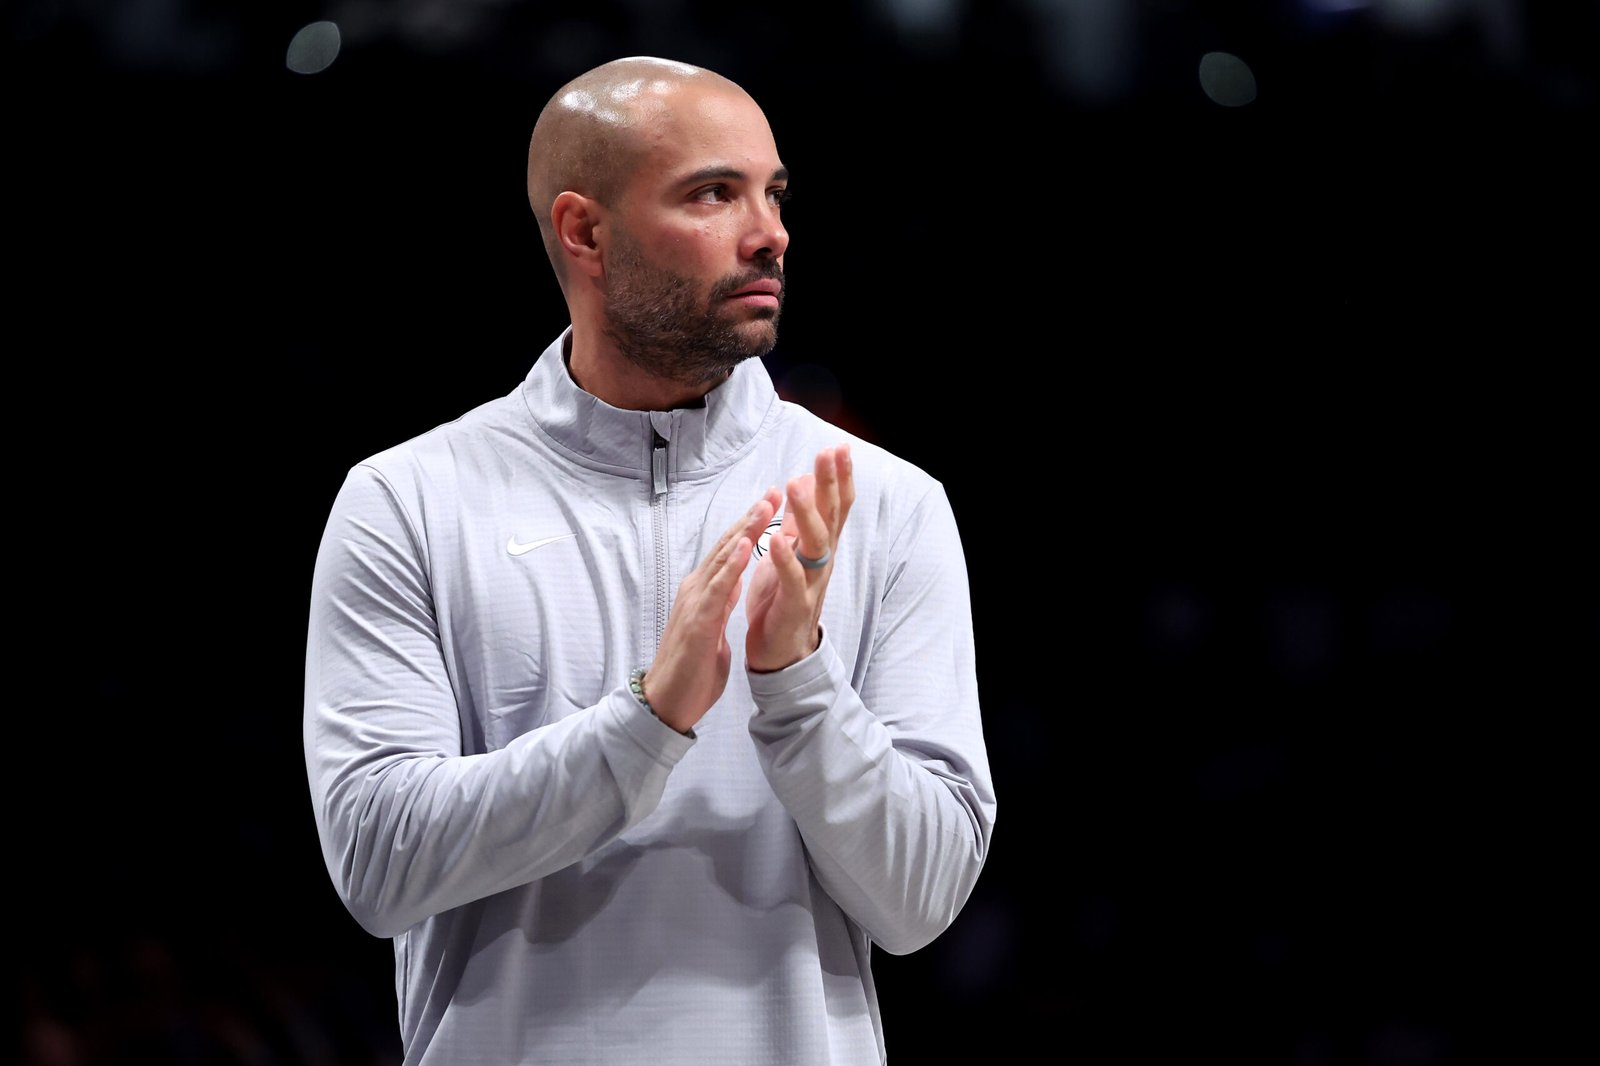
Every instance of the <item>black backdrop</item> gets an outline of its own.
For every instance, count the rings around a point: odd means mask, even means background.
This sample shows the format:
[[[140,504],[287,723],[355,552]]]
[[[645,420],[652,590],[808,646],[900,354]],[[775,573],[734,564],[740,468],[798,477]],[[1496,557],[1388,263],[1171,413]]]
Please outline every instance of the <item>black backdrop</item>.
[[[298,745],[306,593],[325,509],[349,464],[512,388],[565,319],[522,189],[527,135],[546,97],[579,69],[621,54],[662,54],[718,68],[763,101],[794,179],[784,336],[767,363],[785,387],[944,480],[970,553],[982,689],[1000,810],[990,866],[949,933],[919,953],[876,960],[892,1058],[1421,1064],[1517,1060],[1593,1047],[1581,985],[1559,980],[1561,960],[1584,963],[1582,721],[1594,715],[1597,637],[1594,363],[1594,5],[1422,2],[871,4],[747,11],[705,4],[225,5],[30,1],[7,9],[7,241],[19,690],[16,806],[23,829],[22,977],[25,1062],[396,1063],[389,945],[362,934],[334,897],[317,850]],[[1258,95],[1242,107],[1213,103],[1197,75],[1201,55],[1222,51],[1249,63]],[[314,19],[340,20],[345,43],[330,68],[298,75],[283,60],[293,33]]]

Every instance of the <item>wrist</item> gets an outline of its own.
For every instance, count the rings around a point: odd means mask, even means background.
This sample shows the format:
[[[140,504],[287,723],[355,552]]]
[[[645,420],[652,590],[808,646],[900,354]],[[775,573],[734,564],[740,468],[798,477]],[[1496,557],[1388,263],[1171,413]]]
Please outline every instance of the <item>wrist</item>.
[[[804,644],[788,649],[784,654],[758,655],[752,659],[747,650],[746,667],[748,672],[758,674],[774,673],[791,667],[815,654],[822,644],[822,629],[819,623],[808,646]]]
[[[692,739],[696,736],[692,728],[680,729],[668,722],[660,716],[650,702],[645,688],[646,668],[638,667],[631,672],[628,683],[629,690],[636,701],[659,721],[683,735]]]

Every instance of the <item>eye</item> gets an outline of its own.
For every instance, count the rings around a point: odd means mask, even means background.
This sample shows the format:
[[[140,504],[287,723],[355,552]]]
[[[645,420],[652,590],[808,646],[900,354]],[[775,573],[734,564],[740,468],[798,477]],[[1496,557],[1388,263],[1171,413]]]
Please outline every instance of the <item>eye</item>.
[[[791,198],[792,194],[787,186],[768,190],[769,200],[776,206],[780,207],[786,203]]]
[[[720,184],[716,184],[696,190],[692,195],[692,199],[708,203],[722,202],[728,199],[727,186]]]

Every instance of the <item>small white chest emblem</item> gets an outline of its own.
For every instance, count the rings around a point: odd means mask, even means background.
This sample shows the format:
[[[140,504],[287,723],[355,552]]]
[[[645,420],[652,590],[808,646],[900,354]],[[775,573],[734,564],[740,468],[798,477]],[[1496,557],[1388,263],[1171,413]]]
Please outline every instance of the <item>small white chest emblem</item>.
[[[519,543],[514,535],[508,540],[507,547],[508,553],[513,556],[519,556],[538,548],[562,540],[575,537],[576,533],[569,532],[564,534],[544,538],[524,543]]]

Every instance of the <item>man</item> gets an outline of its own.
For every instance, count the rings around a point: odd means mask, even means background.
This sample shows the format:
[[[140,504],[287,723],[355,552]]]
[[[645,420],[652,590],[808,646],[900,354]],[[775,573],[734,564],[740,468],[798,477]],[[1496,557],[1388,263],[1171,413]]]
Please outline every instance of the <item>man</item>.
[[[572,320],[512,393],[351,468],[334,502],[316,562],[308,633],[304,737],[311,795],[328,870],[342,899],[366,931],[394,939],[401,1034],[407,1063],[881,1063],[887,1055],[869,951],[913,952],[945,930],[968,899],[987,855],[996,809],[980,722],[966,569],[952,513],[941,485],[916,467],[779,399],[760,357],[774,346],[784,291],[786,173],[762,110],[739,86],[703,68],[633,57],[601,65],[559,90],[539,115],[529,149],[528,192]]]

